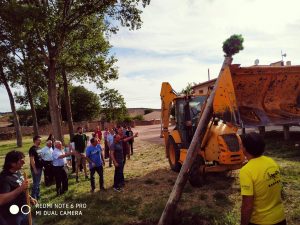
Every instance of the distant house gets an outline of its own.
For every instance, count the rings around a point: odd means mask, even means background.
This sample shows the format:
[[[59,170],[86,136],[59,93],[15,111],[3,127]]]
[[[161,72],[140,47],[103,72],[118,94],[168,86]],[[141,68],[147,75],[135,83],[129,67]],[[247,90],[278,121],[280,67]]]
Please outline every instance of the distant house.
[[[134,117],[139,115],[143,115],[144,119],[145,117],[145,110],[149,109],[150,108],[127,108],[127,113],[128,111],[129,116]],[[160,112],[160,109],[150,109],[153,110],[153,112]]]
[[[211,80],[201,83],[198,84],[194,86],[192,86],[193,93],[197,95],[206,95],[210,86],[213,86],[216,80],[217,79],[211,79]]]
[[[144,110],[147,108],[127,108],[127,113],[128,111],[129,116],[133,117],[139,115],[144,115]]]
[[[154,111],[143,116],[145,121],[158,120],[162,119],[161,118],[161,112],[160,110],[158,111]]]

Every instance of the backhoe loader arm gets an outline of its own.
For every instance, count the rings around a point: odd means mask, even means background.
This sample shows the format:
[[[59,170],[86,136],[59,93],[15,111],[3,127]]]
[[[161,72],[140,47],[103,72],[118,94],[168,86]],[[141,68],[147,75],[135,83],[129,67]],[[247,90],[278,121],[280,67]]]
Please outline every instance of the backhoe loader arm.
[[[165,142],[165,146],[167,146],[168,141],[169,129],[168,131],[170,120],[170,116],[172,104],[173,100],[178,96],[171,86],[168,82],[163,82],[162,84],[160,96],[161,96],[161,118],[162,128],[161,132]]]

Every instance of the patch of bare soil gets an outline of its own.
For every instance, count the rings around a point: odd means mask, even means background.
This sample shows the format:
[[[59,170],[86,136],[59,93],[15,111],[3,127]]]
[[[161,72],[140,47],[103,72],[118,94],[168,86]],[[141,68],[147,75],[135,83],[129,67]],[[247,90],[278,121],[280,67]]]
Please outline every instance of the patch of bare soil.
[[[7,127],[11,125],[13,123],[7,122],[0,122],[0,127]]]
[[[160,124],[157,125],[139,126],[137,126],[134,128],[133,129],[134,132],[139,132],[139,140],[144,141],[145,141],[157,144],[163,144],[163,138],[160,138],[161,130],[160,132],[161,126]]]

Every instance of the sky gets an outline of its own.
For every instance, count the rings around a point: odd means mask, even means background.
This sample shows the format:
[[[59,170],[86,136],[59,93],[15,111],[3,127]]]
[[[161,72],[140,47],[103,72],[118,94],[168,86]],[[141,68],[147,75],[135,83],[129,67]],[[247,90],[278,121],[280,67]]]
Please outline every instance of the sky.
[[[234,56],[234,63],[244,66],[251,66],[257,58],[261,66],[282,60],[281,51],[286,54],[283,61],[291,61],[293,65],[300,65],[300,0],[288,0],[282,1],[274,0],[151,0],[150,5],[145,8],[142,16],[143,24],[140,30],[130,31],[126,28],[120,28],[119,32],[109,39],[113,47],[111,52],[118,60],[117,65],[119,69],[119,80],[110,82],[107,86],[118,90],[124,97],[128,108],[140,107],[147,108],[160,108],[160,93],[161,83],[166,81],[170,83],[175,91],[180,91],[190,83],[199,83],[208,80],[208,68],[211,78],[217,78],[224,58],[222,43],[233,34],[241,34],[244,38],[244,50]],[[0,111],[11,111],[6,91],[0,86]],[[100,94],[100,92],[93,84],[84,84],[88,89]]]

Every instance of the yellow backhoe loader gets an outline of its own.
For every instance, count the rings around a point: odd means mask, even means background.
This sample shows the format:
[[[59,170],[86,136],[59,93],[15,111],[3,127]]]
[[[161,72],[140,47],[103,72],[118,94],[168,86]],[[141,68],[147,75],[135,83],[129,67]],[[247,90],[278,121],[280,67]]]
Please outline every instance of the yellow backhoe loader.
[[[299,125],[300,119],[300,66],[263,66],[241,67],[238,65],[234,64],[225,67],[222,71],[220,75],[213,102],[213,115],[207,129],[200,149],[197,149],[198,155],[189,172],[189,180],[192,185],[197,186],[202,185],[203,181],[203,174],[210,172],[224,172],[241,168],[245,160],[242,150],[242,143],[238,131],[239,128],[264,126],[271,125]],[[162,117],[162,136],[164,137],[166,156],[168,158],[171,169],[178,172],[186,158],[187,152],[200,118],[210,92],[206,95],[178,95],[172,88],[169,83],[163,82],[160,95],[162,103],[161,119]],[[175,128],[169,132],[170,115],[172,114],[175,119]]]

